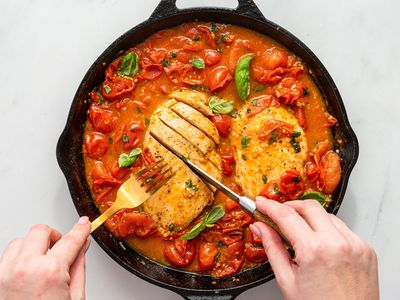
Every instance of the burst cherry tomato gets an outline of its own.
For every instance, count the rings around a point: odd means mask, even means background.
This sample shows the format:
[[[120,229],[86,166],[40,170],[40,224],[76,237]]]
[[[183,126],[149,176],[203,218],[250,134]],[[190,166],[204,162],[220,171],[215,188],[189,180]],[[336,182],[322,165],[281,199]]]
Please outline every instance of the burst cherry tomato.
[[[259,263],[265,261],[267,258],[266,253],[263,247],[259,245],[255,245],[251,243],[246,243],[245,245],[245,249],[244,253],[247,260],[254,263]]]
[[[212,276],[219,278],[223,278],[237,273],[241,266],[244,260],[243,254],[244,252],[244,241],[239,241],[224,247],[220,247],[221,254],[212,272]]]
[[[228,69],[226,66],[219,66],[210,71],[208,79],[208,86],[211,92],[212,91],[221,90],[225,89],[232,80],[233,78]]]
[[[119,100],[122,96],[126,95],[132,92],[135,86],[134,82],[132,79],[115,76],[115,77],[110,78],[106,78],[103,85],[101,87],[101,93],[104,98],[111,101]]]
[[[89,110],[89,117],[90,121],[94,128],[95,129],[103,133],[107,133],[111,132],[114,128],[116,120],[116,118],[110,110],[104,109],[96,105],[91,105],[90,109]]]
[[[218,247],[216,243],[205,242],[201,242],[199,245],[198,252],[198,261],[199,259],[198,271],[205,271],[209,270],[213,268],[215,264],[215,259],[218,253]]]
[[[279,189],[282,194],[284,194],[287,199],[291,200],[298,199],[304,192],[305,188],[304,183],[301,177],[299,172],[296,170],[287,170],[280,178]]]
[[[89,157],[93,159],[98,159],[105,155],[108,150],[109,146],[108,140],[104,134],[96,132],[91,132],[85,136],[85,148]]]
[[[231,118],[225,115],[218,114],[210,117],[211,121],[213,122],[217,129],[219,133],[222,137],[227,137],[229,134],[231,130],[232,125],[232,121]]]
[[[261,190],[259,195],[264,197],[268,199],[274,200],[283,203],[284,201],[284,196],[283,198],[279,190],[279,186],[278,181],[272,181],[265,184],[265,185],[262,190]]]
[[[117,228],[119,236],[123,238],[134,235],[143,238],[147,237],[156,231],[157,227],[156,223],[148,216],[144,214],[134,211],[128,211],[122,215],[120,219],[117,223]]]
[[[235,160],[232,154],[227,154],[229,155],[223,155],[221,156],[222,162],[222,166],[223,174],[226,176],[230,176],[232,175],[234,170],[233,166],[235,165]]]
[[[99,192],[102,188],[107,187],[112,187],[110,188],[118,187],[121,183],[120,181],[112,177],[110,173],[101,161],[96,161],[92,170],[93,188],[95,192]]]
[[[221,61],[222,57],[221,53],[218,52],[218,51],[210,49],[206,49],[208,50],[205,50],[205,56],[204,58],[206,66],[209,67],[213,66],[217,64]]]
[[[189,265],[193,260],[196,254],[195,249],[193,242],[184,240],[178,238],[173,241],[167,242],[164,248],[164,255],[170,263],[176,266],[180,267],[184,267]]]

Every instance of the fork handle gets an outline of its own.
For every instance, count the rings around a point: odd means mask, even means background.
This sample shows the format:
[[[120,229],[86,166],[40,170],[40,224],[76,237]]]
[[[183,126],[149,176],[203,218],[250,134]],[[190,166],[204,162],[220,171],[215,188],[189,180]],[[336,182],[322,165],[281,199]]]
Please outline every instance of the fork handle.
[[[253,217],[258,221],[262,222],[266,224],[277,232],[284,241],[289,248],[291,248],[291,244],[283,234],[275,222],[268,216],[260,212],[259,210],[255,209],[253,213]]]
[[[117,205],[113,205],[110,207],[105,211],[91,223],[91,233],[94,231],[101,225],[110,217],[120,210],[122,208]]]

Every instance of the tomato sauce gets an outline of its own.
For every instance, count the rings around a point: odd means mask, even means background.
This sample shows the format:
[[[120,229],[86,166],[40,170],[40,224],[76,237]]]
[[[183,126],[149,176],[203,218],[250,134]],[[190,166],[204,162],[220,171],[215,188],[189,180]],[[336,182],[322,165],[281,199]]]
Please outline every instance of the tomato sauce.
[[[236,89],[234,75],[237,62],[244,54],[253,53],[254,58],[250,66],[250,93],[247,99],[267,95],[277,97],[275,101],[293,111],[305,131],[309,152],[309,157],[305,167],[306,178],[302,178],[301,184],[295,182],[296,174],[286,174],[280,183],[294,197],[309,189],[330,194],[336,183],[328,182],[330,169],[324,166],[335,166],[340,178],[340,161],[333,155],[324,155],[333,149],[332,127],[337,122],[327,111],[323,97],[308,72],[307,66],[281,45],[272,39],[251,30],[233,25],[202,23],[186,23],[177,27],[160,31],[124,53],[107,67],[104,81],[92,92],[88,120],[85,127],[83,152],[85,163],[86,177],[99,210],[103,212],[113,203],[119,186],[130,176],[142,168],[150,158],[144,152],[138,156],[133,164],[128,167],[120,167],[118,163],[120,155],[141,146],[152,112],[167,99],[169,93],[182,87],[206,92],[234,102],[235,109],[240,109],[244,104]],[[234,228],[223,236],[218,232],[208,229],[192,241],[185,243],[179,239],[165,240],[157,231],[155,223],[139,209],[120,212],[108,220],[106,225],[116,237],[124,238],[132,248],[153,260],[189,271],[210,273],[216,277],[224,277],[235,274],[240,270],[256,266],[267,259],[262,250],[261,241],[250,232],[248,225],[254,221],[225,196],[217,192],[214,203],[225,205],[227,213],[217,224],[217,228]],[[223,156],[224,172],[223,183],[240,190],[234,183],[234,160],[225,156],[230,149],[229,134],[230,115],[216,115],[214,121],[220,132],[221,141],[217,151]],[[287,77],[297,86],[302,87],[301,93],[295,101],[292,95],[276,95],[276,88]],[[205,63],[205,68],[192,68],[192,59],[200,59]],[[264,195],[274,199],[275,195],[266,186]],[[282,201],[290,200],[281,192],[275,200]],[[265,60],[264,56],[272,48],[270,57]],[[130,60],[126,59],[126,53],[131,53]],[[295,60],[293,67],[286,67]],[[328,192],[323,190],[329,186]]]

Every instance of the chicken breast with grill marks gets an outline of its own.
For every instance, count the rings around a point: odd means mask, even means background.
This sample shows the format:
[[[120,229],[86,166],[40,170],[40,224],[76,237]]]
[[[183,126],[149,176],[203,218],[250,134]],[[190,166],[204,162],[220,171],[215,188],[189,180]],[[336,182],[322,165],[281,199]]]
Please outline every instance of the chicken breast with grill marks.
[[[307,146],[304,132],[299,125],[295,116],[284,107],[269,107],[251,118],[247,116],[248,105],[245,105],[240,111],[239,116],[233,120],[232,131],[230,137],[236,161],[236,174],[235,179],[236,183],[240,185],[244,194],[253,199],[258,195],[264,186],[263,175],[267,177],[267,181],[277,180],[286,170],[295,169],[303,174],[303,168],[307,155]],[[259,138],[259,134],[264,125],[269,120],[277,120],[286,122],[293,126],[293,131],[300,132],[300,136],[296,138],[301,150],[297,153],[291,143],[291,137],[281,137],[274,141],[264,140]]]

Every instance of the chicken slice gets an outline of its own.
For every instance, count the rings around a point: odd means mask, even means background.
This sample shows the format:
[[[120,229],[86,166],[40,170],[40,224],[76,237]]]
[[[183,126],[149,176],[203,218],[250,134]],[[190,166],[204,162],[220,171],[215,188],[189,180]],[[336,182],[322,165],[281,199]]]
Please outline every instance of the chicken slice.
[[[212,203],[214,199],[214,195],[204,182],[199,179],[185,164],[157,141],[147,131],[144,141],[145,148],[149,149],[150,153],[157,159],[163,158],[173,170],[174,176],[149,199],[143,203],[143,209],[151,218],[157,222],[159,228],[159,232],[165,237],[171,234],[171,227],[178,231],[185,228],[190,224],[192,220],[196,218],[204,208]]]
[[[208,119],[204,117],[205,116],[195,109],[184,103],[178,102],[170,107],[171,110],[190,123],[195,126],[214,141],[217,144],[219,144],[219,135],[217,130],[214,124]]]
[[[161,109],[157,111],[157,115],[161,121],[173,130],[182,136],[186,139],[201,151],[203,155],[209,158],[211,162],[215,164],[218,168],[221,164],[221,160],[220,156],[216,153],[216,146],[214,142],[200,130],[182,118],[172,111],[168,109]],[[165,104],[170,105],[169,102]]]
[[[295,116],[285,108],[281,107],[270,107],[253,117],[248,117],[246,113],[248,108],[246,104],[241,110],[238,118],[234,119],[230,137],[236,161],[236,175],[235,179],[236,183],[240,185],[245,195],[254,199],[260,192],[264,185],[263,176],[267,178],[268,182],[273,180],[277,180],[286,170],[295,169],[303,175],[303,168],[307,155],[307,145],[305,135]],[[281,137],[275,142],[270,143],[267,141],[259,139],[258,135],[267,120],[273,119],[283,121],[293,125],[294,131],[300,132],[300,136],[296,140],[301,147],[300,152],[296,153],[290,142],[291,137]],[[247,139],[247,145],[243,146],[242,139]]]
[[[206,94],[197,91],[185,89],[180,89],[175,91],[174,91],[168,96],[171,98],[175,99],[188,105],[196,109],[206,116],[210,116],[212,115],[212,111],[210,107],[208,105],[208,98]]]

